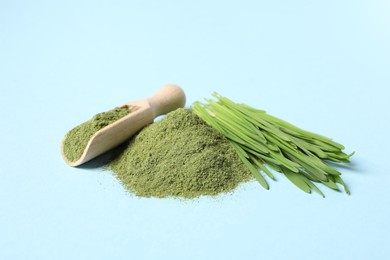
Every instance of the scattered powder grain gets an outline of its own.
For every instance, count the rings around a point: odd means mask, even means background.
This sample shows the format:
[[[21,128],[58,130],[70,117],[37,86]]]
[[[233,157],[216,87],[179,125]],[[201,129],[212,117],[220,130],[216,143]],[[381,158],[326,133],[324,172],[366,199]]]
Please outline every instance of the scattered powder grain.
[[[87,121],[77,126],[68,132],[63,143],[63,155],[71,162],[77,161],[83,153],[91,137],[98,131],[105,127],[130,113],[128,108],[116,108],[111,110],[97,114]]]
[[[146,127],[130,140],[107,167],[111,170],[128,191],[142,197],[170,197],[193,198],[205,195],[213,196],[223,192],[229,192],[236,188],[238,184],[252,179],[252,175],[244,165],[225,137],[209,126],[190,110],[181,108],[170,113],[161,120]]]

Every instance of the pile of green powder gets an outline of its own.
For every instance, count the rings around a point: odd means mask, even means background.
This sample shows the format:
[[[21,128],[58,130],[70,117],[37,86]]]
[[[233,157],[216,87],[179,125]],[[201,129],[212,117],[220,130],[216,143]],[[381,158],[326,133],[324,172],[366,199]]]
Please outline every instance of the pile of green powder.
[[[89,120],[74,128],[67,133],[65,138],[63,142],[63,148],[62,146],[63,154],[67,160],[71,162],[77,161],[83,153],[91,137],[98,131],[110,124],[125,116],[130,113],[129,108],[116,108],[111,110],[97,114]]]
[[[128,191],[142,197],[170,197],[193,198],[205,195],[213,196],[223,192],[229,192],[236,188],[238,184],[249,180],[253,177],[228,142],[228,140],[188,109],[176,109],[161,120],[144,128],[125,145],[123,150],[108,164],[109,168]]]

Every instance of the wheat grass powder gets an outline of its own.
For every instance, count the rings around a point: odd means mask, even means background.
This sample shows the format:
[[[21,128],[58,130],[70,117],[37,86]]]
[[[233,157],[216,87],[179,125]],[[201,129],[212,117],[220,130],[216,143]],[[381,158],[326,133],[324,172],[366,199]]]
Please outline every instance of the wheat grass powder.
[[[125,107],[123,108],[117,108],[104,112],[95,115],[89,120],[77,126],[68,132],[65,137],[63,144],[62,150],[64,155],[68,161],[73,162],[77,161],[82,155],[91,137],[97,132],[103,128],[125,116],[130,113],[129,108]]]
[[[161,120],[145,127],[127,143],[122,146],[121,150],[107,166],[129,192],[141,197],[165,197],[194,198],[204,195],[213,196],[234,190],[240,183],[252,179],[252,175],[242,162],[225,137],[209,126],[189,109],[180,108],[170,113]]]

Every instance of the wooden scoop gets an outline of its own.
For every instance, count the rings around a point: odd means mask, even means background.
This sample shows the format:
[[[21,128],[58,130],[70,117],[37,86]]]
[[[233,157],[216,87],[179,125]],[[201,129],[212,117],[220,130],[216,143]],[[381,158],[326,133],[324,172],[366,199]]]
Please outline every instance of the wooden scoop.
[[[121,107],[128,107],[131,113],[109,125],[103,128],[94,134],[89,141],[81,157],[76,161],[70,163],[64,155],[63,148],[63,141],[61,150],[65,162],[71,166],[78,166],[117,146],[125,141],[145,126],[153,122],[156,117],[167,113],[181,107],[184,107],[186,99],[184,92],[179,86],[172,84],[168,84],[163,87],[156,93],[152,96],[146,99],[126,103]],[[66,135],[63,140],[64,141],[66,139]]]

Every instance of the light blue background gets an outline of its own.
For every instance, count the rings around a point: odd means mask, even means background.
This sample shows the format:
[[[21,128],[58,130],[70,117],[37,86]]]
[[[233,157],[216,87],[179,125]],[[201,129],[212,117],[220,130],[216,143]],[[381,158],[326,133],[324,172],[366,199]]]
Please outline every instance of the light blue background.
[[[188,1],[14,1],[0,0],[0,173],[0,259],[389,259],[390,224],[389,163],[389,96],[390,76],[390,1],[208,1],[204,0]],[[68,130],[99,112],[104,111],[128,101],[147,97],[168,81],[178,83],[186,90],[188,105],[209,96],[214,90],[236,101],[247,103],[309,130],[329,136],[344,144],[347,152],[356,151],[351,167],[339,167],[352,192],[350,196],[321,187],[327,197],[304,194],[279,174],[277,182],[269,181],[271,188],[268,192],[254,182],[242,185],[235,193],[215,199],[203,198],[193,201],[181,201],[169,199],[142,199],[129,196],[111,174],[98,168],[71,168],[62,161],[59,150],[62,137]]]

